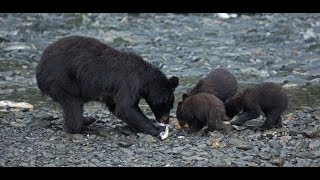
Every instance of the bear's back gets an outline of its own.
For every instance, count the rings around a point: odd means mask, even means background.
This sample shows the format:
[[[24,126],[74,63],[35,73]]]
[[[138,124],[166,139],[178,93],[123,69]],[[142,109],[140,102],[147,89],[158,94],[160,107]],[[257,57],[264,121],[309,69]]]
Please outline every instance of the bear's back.
[[[231,97],[236,94],[238,88],[238,84],[236,79],[234,75],[229,72],[228,70],[221,68],[217,68],[212,71],[205,77],[200,80],[197,84],[189,93],[192,95],[203,92],[206,93],[212,94],[218,97],[221,101],[225,101],[230,97]]]
[[[224,105],[222,101],[217,97],[211,94],[205,93],[200,93],[195,95],[194,95],[187,98],[182,104],[182,109],[186,111],[191,111],[193,110],[201,112],[207,112],[212,110],[213,109],[217,108],[224,107]]]
[[[253,88],[245,91],[244,94],[248,102],[249,101],[257,101],[257,102],[261,107],[261,108],[266,110],[270,109],[279,108],[284,109],[287,107],[288,103],[288,99],[287,95],[284,90],[280,85],[271,82],[268,82],[260,84]]]

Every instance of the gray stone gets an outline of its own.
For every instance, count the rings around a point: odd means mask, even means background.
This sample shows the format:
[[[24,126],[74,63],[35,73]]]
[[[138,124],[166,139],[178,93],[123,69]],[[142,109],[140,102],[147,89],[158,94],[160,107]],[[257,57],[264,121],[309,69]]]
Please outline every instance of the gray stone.
[[[279,142],[278,140],[270,140],[269,143],[270,147],[276,149],[281,149],[282,147],[282,146]]]
[[[184,150],[186,151],[182,151],[181,154],[181,155],[189,157],[193,155],[194,154],[196,154],[192,151]]]
[[[311,160],[305,159],[301,159],[297,158],[297,164],[294,166],[299,167],[309,167],[309,166],[311,162]]]
[[[182,159],[188,161],[196,160],[199,161],[203,161],[208,159],[201,157],[198,155],[194,155],[192,156],[182,156]]]
[[[14,122],[10,122],[10,125],[14,127],[19,128],[26,127],[26,124]]]
[[[251,149],[251,147],[249,143],[248,142],[241,139],[235,138],[230,138],[229,141],[230,144],[236,146],[238,149],[247,150]]]
[[[274,165],[281,167],[283,166],[285,162],[284,158],[277,156],[279,157],[274,157],[271,159],[271,163]]]
[[[261,159],[265,160],[269,160],[271,157],[272,156],[268,153],[264,152],[259,152],[258,155]]]
[[[71,136],[75,139],[80,140],[78,139],[83,139],[83,135],[81,134],[74,134]]]
[[[317,150],[313,152],[314,156],[313,158],[320,158],[320,149],[318,150]]]
[[[157,142],[157,139],[151,135],[146,135],[140,140],[145,141],[149,143],[153,143]]]
[[[35,142],[34,145],[36,145],[48,147],[52,145],[52,143],[46,142]]]
[[[93,162],[95,164],[99,164],[100,162],[98,159],[94,158],[90,160],[92,161],[90,162]]]
[[[134,144],[130,141],[127,141],[126,140],[118,142],[118,144],[120,147],[127,148],[133,145]]]
[[[246,167],[247,164],[248,163],[242,160],[238,160],[240,159],[233,161],[232,163],[236,165],[238,167]]]
[[[59,143],[60,144],[55,144],[55,147],[58,149],[63,149],[67,146],[66,145]]]
[[[281,153],[279,149],[271,149],[270,152],[271,155],[274,156],[280,156]]]
[[[306,135],[307,137],[312,138],[320,137],[320,125],[318,125],[310,129],[308,129],[303,131]]]

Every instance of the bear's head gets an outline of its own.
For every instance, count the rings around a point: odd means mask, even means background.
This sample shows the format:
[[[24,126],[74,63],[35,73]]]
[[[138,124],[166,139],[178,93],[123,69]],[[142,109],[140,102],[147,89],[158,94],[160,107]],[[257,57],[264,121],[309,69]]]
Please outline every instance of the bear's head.
[[[183,128],[187,122],[182,119],[184,118],[181,118],[179,113],[181,113],[182,103],[184,102],[178,102],[177,109],[176,113],[177,111],[177,119],[180,127]]]
[[[165,123],[169,123],[169,119],[170,111],[173,107],[174,102],[175,98],[174,93],[175,89],[179,84],[179,78],[174,76],[169,79],[165,79],[167,80],[165,81],[153,83],[158,85],[157,86],[153,86],[151,90],[150,92],[149,90],[149,95],[146,100],[155,116],[158,122]]]
[[[242,99],[243,95],[241,94],[239,94],[226,100],[224,104],[226,112],[226,116],[231,119],[241,111],[242,111],[243,107],[243,102],[242,102],[243,100]]]
[[[182,119],[184,118],[181,118],[179,113],[181,113],[182,104],[188,96],[189,95],[184,93],[182,96],[182,101],[178,102],[177,109],[177,119],[179,123],[180,126],[183,127],[185,126],[187,122]]]

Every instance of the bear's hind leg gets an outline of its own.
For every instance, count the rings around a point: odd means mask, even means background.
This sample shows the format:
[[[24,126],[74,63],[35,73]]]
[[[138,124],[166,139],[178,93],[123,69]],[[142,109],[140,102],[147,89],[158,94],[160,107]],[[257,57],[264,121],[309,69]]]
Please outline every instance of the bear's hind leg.
[[[106,104],[108,108],[111,113],[114,113],[116,105],[114,101],[109,99],[107,101],[106,99]]]
[[[278,128],[282,128],[283,127],[282,124],[282,119],[280,115],[279,118],[278,118],[273,126],[273,127]]]
[[[241,125],[250,120],[257,118],[261,115],[261,111],[257,110],[247,110],[249,111],[245,111],[241,113],[237,119],[229,123],[232,125]]]
[[[188,125],[190,129],[190,132],[193,133],[201,130],[204,126],[204,122],[203,122],[198,119],[193,119],[190,121],[188,121]]]
[[[85,126],[89,126],[90,125],[96,121],[96,119],[92,117],[83,117],[83,125]]]
[[[281,111],[280,113],[278,109],[276,109],[267,113],[265,113],[266,115],[266,119],[265,121],[260,128],[263,130],[267,130],[272,128],[274,126],[279,127],[281,125],[282,127],[282,120],[280,114],[281,116]]]
[[[95,118],[91,117],[82,117],[83,124],[84,126],[88,126],[95,122],[97,120]],[[81,116],[83,116],[83,109],[84,103],[81,103],[81,108],[80,106],[81,112]]]
[[[218,114],[217,115],[213,112],[210,112],[209,120],[207,121],[208,125],[208,130],[211,131],[217,130],[218,131],[227,131],[227,129],[224,123],[223,122],[224,117],[225,119],[225,115],[224,113]]]
[[[67,133],[74,134],[81,133],[84,124],[83,109],[83,103],[80,99],[76,98],[67,98],[69,99],[64,99],[63,102],[60,102],[61,105],[63,110],[64,118],[64,129],[65,129]]]

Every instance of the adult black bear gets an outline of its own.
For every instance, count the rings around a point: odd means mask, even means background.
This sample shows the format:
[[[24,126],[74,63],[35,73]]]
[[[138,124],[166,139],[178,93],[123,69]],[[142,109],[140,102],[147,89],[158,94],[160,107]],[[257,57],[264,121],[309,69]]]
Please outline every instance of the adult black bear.
[[[273,127],[278,127],[282,126],[281,114],[287,109],[288,103],[288,98],[286,94],[280,85],[273,83],[267,82],[269,83],[264,83],[252,88],[247,89],[243,91],[243,93],[237,95],[229,99],[225,103],[226,114],[229,118],[233,118],[236,115],[243,110],[243,111],[235,121],[229,122],[234,125],[240,125],[244,123],[249,120],[254,119],[262,115],[266,115],[266,120],[260,128],[263,130],[269,129]]]
[[[191,96],[200,93],[207,93],[212,94],[219,98],[222,102],[224,102],[229,98],[235,95],[237,91],[238,87],[238,84],[236,79],[234,75],[229,72],[228,70],[221,68],[217,68],[212,71],[205,77],[199,80],[199,81],[187,94],[187,96]]]
[[[71,36],[59,40],[48,46],[44,51],[40,61],[36,69],[36,74],[37,84],[42,93],[48,95],[54,100],[61,104],[64,114],[64,128],[69,133],[80,133],[85,125],[90,125],[95,120],[83,117],[83,104],[89,101],[98,101],[105,102],[109,109],[113,114],[138,130],[151,135],[157,136],[164,131],[165,127],[156,125],[144,115],[138,105],[140,99],[144,98],[152,110],[155,116],[158,121],[168,121],[170,110],[172,109],[174,101],[174,91],[179,83],[179,79],[173,76],[169,79],[158,69],[142,59],[140,56],[132,53],[119,51],[93,38],[78,36]]]
[[[211,131],[217,130],[222,131],[228,131],[223,122],[225,118],[225,110],[223,102],[218,98],[212,94],[204,93],[200,93],[195,95],[187,97],[184,93],[183,97],[183,101],[178,103],[177,111],[176,112],[176,116],[181,127],[182,127],[187,123],[190,129],[192,133],[201,130],[204,126],[208,125],[208,130]]]

